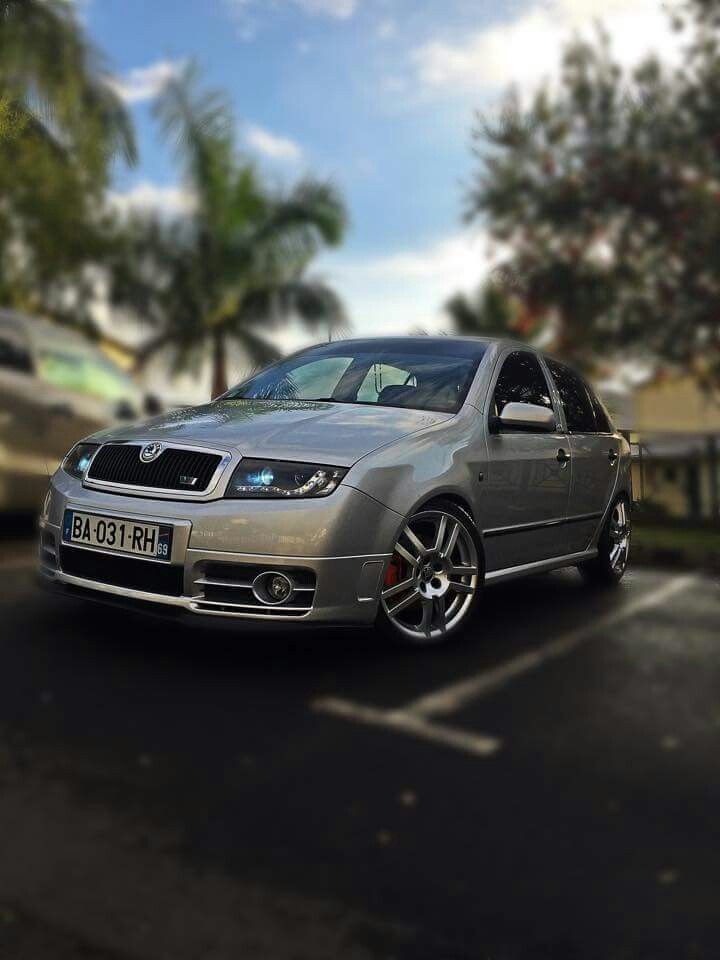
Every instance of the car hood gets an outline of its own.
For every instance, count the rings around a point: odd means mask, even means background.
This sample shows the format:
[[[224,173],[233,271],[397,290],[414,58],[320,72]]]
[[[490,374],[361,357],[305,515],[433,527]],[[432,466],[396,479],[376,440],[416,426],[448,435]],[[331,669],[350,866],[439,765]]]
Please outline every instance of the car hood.
[[[202,406],[178,410],[143,423],[119,429],[112,428],[94,435],[91,439],[102,441],[158,440],[170,443],[190,443],[239,451],[242,456],[287,459],[347,467],[377,448],[402,437],[451,418],[452,414],[399,408],[314,401],[268,401],[238,399],[221,401]]]

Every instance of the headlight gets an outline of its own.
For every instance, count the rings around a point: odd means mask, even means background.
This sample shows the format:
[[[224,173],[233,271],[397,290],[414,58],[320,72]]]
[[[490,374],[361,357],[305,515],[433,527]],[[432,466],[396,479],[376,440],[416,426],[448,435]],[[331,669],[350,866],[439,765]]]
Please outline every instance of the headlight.
[[[279,461],[243,459],[235,470],[228,486],[225,496],[231,498],[250,498],[273,499],[320,497],[329,495],[335,490],[346,473],[346,469],[329,466]]]
[[[98,448],[100,444],[80,443],[73,447],[62,463],[62,470],[76,479],[83,480],[92,460],[94,454]]]

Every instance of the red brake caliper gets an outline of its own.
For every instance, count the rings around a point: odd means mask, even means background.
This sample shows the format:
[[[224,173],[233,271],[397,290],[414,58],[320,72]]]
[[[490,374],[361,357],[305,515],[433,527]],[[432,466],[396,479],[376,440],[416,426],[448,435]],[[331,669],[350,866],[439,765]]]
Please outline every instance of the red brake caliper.
[[[397,557],[393,556],[389,563],[385,574],[384,583],[384,587],[387,588],[394,586],[400,582],[401,582],[401,562]]]

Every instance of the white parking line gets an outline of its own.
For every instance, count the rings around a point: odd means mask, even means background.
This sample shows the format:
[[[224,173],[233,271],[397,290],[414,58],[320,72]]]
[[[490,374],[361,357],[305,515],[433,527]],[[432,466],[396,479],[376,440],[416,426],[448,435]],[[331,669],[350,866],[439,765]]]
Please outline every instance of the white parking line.
[[[476,734],[457,728],[431,723],[419,715],[403,710],[387,710],[359,704],[339,698],[327,697],[313,701],[313,710],[338,716],[363,724],[383,727],[408,734],[479,756],[489,757],[500,749],[502,743],[499,739],[482,734]]]
[[[627,604],[620,609],[568,632],[540,649],[524,653],[497,667],[477,674],[423,696],[397,709],[386,710],[334,697],[316,699],[311,705],[314,710],[364,724],[384,727],[479,756],[488,757],[498,752],[503,743],[499,738],[431,722],[428,718],[452,713],[504,686],[513,679],[538,668],[548,661],[566,655],[601,631],[630,619],[644,611],[661,605],[696,582],[696,575],[673,577],[662,586]]]
[[[692,575],[675,577],[661,587],[627,604],[622,608],[571,631],[538,649],[523,654],[493,669],[482,672],[421,697],[407,705],[404,709],[424,717],[448,714],[462,709],[466,704],[482,697],[504,686],[514,678],[542,666],[545,662],[565,655],[599,632],[623,622],[648,609],[661,605],[678,593],[688,588],[697,578]]]

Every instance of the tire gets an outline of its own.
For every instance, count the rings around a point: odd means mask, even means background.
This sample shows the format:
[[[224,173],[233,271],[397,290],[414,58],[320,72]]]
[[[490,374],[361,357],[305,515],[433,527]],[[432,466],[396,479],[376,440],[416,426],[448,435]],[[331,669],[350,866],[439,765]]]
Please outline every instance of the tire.
[[[631,539],[630,505],[626,497],[622,496],[615,501],[609,513],[598,542],[598,554],[596,558],[578,566],[587,583],[605,586],[614,586],[620,583],[626,571],[629,559]]]
[[[459,634],[470,621],[477,607],[484,579],[482,543],[469,513],[453,502],[439,499],[423,507],[407,520],[398,538],[383,581],[377,621],[378,628],[393,641],[412,646],[425,646],[437,644]]]

